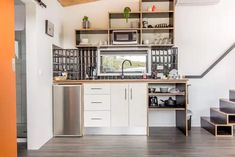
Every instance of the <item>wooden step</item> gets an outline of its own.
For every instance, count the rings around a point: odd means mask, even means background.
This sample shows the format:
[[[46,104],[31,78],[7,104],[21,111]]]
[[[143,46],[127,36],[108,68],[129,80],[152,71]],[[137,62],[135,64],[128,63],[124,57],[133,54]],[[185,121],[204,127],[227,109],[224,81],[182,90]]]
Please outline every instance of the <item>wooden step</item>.
[[[201,117],[201,127],[203,128],[212,134],[218,137],[233,137],[233,127],[232,125],[224,124],[219,123],[221,122],[216,122],[210,119],[212,118],[209,117]]]
[[[231,101],[235,102],[235,90],[230,90],[229,93],[229,97],[230,101]]]
[[[220,109],[215,108],[211,108],[210,111],[210,117],[211,121],[219,122],[223,124],[228,124],[228,118],[227,114],[221,111],[220,110]]]
[[[212,120],[213,121],[221,121],[221,122],[226,124],[235,125],[235,113],[227,113],[222,111],[218,108],[211,108],[210,111],[210,117]]]
[[[233,114],[235,113],[235,102],[231,101],[227,99],[220,99],[220,110],[226,113]]]

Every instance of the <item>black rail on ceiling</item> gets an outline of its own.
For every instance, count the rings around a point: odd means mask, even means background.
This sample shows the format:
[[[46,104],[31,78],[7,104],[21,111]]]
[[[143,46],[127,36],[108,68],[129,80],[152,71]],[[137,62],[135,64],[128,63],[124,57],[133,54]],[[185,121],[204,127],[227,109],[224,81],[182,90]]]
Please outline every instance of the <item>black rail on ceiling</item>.
[[[230,47],[228,47],[230,48],[226,50],[225,53],[224,53],[212,64],[200,75],[186,75],[185,77],[189,79],[200,79],[207,75],[212,69],[226,57],[235,47],[235,43]]]
[[[47,5],[41,0],[34,0],[42,7],[47,8]]]

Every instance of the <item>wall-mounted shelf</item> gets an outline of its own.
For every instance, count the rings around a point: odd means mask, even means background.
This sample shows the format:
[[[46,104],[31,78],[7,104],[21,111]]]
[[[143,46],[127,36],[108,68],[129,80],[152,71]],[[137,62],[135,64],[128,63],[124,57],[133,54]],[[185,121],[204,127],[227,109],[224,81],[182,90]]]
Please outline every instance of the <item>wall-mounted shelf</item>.
[[[150,93],[147,95],[152,96],[184,96],[185,94],[185,92],[181,92],[179,93]]]
[[[185,111],[185,108],[148,108],[148,111]]]
[[[110,28],[109,30],[111,31],[116,30],[141,30],[141,28]]]
[[[99,45],[98,43],[102,41],[106,41],[110,46],[112,42],[112,30],[138,30],[139,38],[139,42],[137,46],[142,45],[144,40],[150,40],[150,47],[170,47],[174,46],[175,40],[174,42],[175,30],[174,26],[175,16],[175,0],[140,0],[140,4],[139,11],[135,11],[131,12],[127,23],[122,11],[118,12],[108,12],[109,25],[107,29],[98,28],[88,29],[80,29],[76,30],[76,44],[78,48],[82,38],[88,38],[92,45]],[[163,44],[155,45],[154,42],[156,38],[156,34],[160,34],[162,38],[168,38],[170,44]],[[143,28],[143,21],[148,21],[148,25],[152,25],[154,28]],[[155,26],[160,24],[166,24],[170,26],[170,27],[155,28]],[[157,6],[156,7],[156,11],[149,11],[146,9],[153,5]],[[133,29],[131,26],[135,22],[139,22],[139,27]]]
[[[152,12],[148,11],[143,11],[142,14],[155,14],[168,13],[174,13],[174,10],[161,10],[157,11],[150,11]]]

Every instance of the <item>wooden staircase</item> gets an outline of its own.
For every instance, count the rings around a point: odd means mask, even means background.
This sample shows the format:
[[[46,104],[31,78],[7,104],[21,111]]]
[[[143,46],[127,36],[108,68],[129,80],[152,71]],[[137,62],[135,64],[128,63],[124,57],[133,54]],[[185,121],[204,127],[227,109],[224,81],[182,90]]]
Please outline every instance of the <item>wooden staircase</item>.
[[[201,127],[205,129],[214,135],[220,137],[232,137],[233,135],[233,127],[235,124],[235,90],[230,90],[229,93],[229,99],[220,99],[220,103],[219,108],[211,108],[210,111],[210,117],[201,117]]]

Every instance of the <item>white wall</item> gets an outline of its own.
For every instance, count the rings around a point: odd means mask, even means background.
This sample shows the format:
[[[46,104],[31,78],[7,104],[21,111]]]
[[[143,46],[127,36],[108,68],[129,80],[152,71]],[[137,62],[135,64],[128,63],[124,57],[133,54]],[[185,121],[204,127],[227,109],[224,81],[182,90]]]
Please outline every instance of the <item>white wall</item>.
[[[60,5],[56,0],[44,0],[48,8],[43,8],[38,5],[31,0],[24,0],[26,3],[26,40],[27,46],[26,50],[27,60],[27,108],[28,142],[28,149],[38,149],[44,144],[51,138],[53,137],[52,126],[52,82],[53,78],[52,69],[52,45],[54,44],[62,47],[62,33],[63,35],[62,26],[63,9]],[[45,34],[45,20],[51,21],[55,26],[55,35],[53,38]]]
[[[231,19],[235,16],[235,0],[222,0],[219,4],[214,6],[194,7],[177,7],[176,22],[176,44],[179,48],[180,55],[179,62],[179,68],[182,74],[201,74],[210,65],[235,42],[235,21]],[[228,98],[228,89],[235,89],[235,75],[234,71],[235,63],[235,50],[228,56],[205,77],[205,78],[197,80],[189,80],[193,87],[190,87],[190,107],[193,112],[193,126],[200,126],[200,116],[209,115],[209,108],[212,106],[218,107],[219,103],[219,98],[223,97]]]
[[[235,40],[235,22],[232,17],[235,17],[235,0],[222,0],[218,5],[210,6],[177,6],[176,11],[176,46],[179,47],[179,69],[182,74],[200,74],[228,48]],[[233,61],[235,58],[234,52],[224,60],[203,79],[195,80],[189,80],[193,87],[190,87],[190,108],[193,112],[193,126],[200,126],[200,116],[209,115],[209,110],[210,106],[218,106],[219,97],[228,97],[228,90],[231,88],[235,88],[235,73],[231,70],[235,65]],[[64,48],[74,48],[75,44],[75,39],[74,30],[81,28],[81,20],[84,15],[89,16],[92,24],[95,28],[106,28],[108,25],[108,11],[121,11],[126,6],[131,6],[133,11],[138,10],[139,7],[138,0],[133,1],[131,0],[104,0],[77,6],[69,7],[65,9],[64,24]],[[163,113],[150,113],[150,120],[152,126],[171,126],[175,124],[175,117],[173,112]]]

